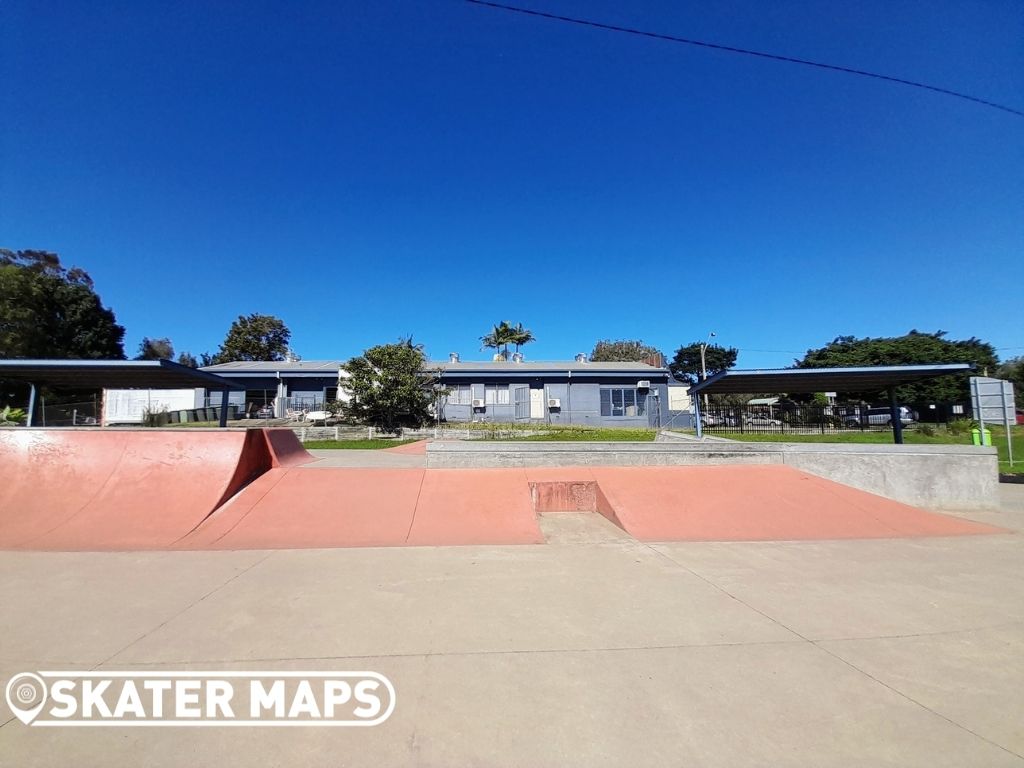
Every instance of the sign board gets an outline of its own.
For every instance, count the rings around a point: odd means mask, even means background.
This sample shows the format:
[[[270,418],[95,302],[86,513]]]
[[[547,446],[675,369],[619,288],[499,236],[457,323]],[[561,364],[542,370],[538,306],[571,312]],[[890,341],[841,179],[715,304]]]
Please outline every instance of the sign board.
[[[995,378],[983,377],[970,377],[971,399],[974,419],[988,423],[1015,423],[1016,417],[1015,413],[1014,392],[1012,382]]]
[[[1016,416],[1013,385],[1010,381],[986,377],[970,377],[970,387],[973,416],[978,422],[983,434],[986,423],[1001,423],[1006,429],[1007,450],[1010,467],[1013,467],[1014,462],[1012,448],[1011,427],[1016,421]]]

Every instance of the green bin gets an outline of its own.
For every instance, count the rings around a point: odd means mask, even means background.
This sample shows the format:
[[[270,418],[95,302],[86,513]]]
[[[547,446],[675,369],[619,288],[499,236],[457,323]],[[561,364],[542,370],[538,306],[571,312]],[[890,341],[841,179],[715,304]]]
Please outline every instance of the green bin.
[[[972,430],[972,441],[973,445],[979,445],[992,446],[991,431],[985,428],[983,437],[979,429],[976,428]]]

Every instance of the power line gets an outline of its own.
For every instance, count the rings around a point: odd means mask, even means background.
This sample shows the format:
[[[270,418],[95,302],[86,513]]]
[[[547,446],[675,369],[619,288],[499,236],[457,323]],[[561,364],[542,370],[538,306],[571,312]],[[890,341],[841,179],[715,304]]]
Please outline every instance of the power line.
[[[902,78],[831,64],[680,37],[560,15],[482,0],[464,0],[471,4],[557,21],[605,30],[624,33],[677,43],[808,66],[886,81],[923,89],[949,96],[955,97],[1024,117],[1024,111],[956,91]]]

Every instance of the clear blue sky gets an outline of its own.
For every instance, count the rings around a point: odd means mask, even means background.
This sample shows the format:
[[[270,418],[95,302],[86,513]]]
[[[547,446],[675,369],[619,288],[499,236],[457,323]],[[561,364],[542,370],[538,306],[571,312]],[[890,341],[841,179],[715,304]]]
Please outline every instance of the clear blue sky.
[[[142,336],[171,337],[177,350],[214,351],[237,314],[278,314],[292,330],[294,349],[306,359],[343,358],[410,332],[437,358],[452,350],[482,360],[478,338],[500,319],[523,322],[539,339],[525,351],[530,359],[565,359],[602,338],[642,338],[667,352],[716,331],[721,342],[741,349],[739,367],[780,366],[839,335],[899,335],[913,327],[992,341],[1004,358],[1024,353],[1024,118],[952,98],[867,79],[514,15],[450,0],[313,3],[52,3],[5,0],[0,15],[0,247],[48,249],[92,273],[98,291],[126,328],[126,352],[133,355]],[[935,84],[1024,109],[1024,3],[1006,2],[614,2],[607,0],[520,0],[531,8],[887,73]]]

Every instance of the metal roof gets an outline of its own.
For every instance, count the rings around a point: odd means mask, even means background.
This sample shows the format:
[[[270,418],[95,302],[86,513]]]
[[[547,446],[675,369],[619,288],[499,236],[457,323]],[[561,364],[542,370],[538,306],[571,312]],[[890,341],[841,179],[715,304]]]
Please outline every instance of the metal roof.
[[[66,389],[85,389],[124,388],[128,389],[175,388],[243,389],[244,385],[209,372],[184,366],[167,360],[127,361],[113,360],[35,360],[9,359],[0,361],[0,380],[17,381]]]
[[[526,373],[576,372],[587,373],[621,373],[653,375],[667,375],[667,369],[659,368],[640,362],[592,362],[558,361],[519,362],[501,361],[468,361],[464,362],[430,361],[424,364],[426,370],[440,370],[444,373],[475,373],[479,372]]]
[[[729,370],[718,373],[695,385],[690,390],[691,396],[700,393],[712,394],[791,393],[836,392],[881,390],[933,377],[973,371],[974,365],[966,363],[951,364],[813,368],[742,370]]]
[[[203,367],[202,370],[214,373],[251,372],[271,373],[278,372],[307,372],[336,373],[342,364],[342,361],[331,360],[323,361],[237,361],[224,363]]]

